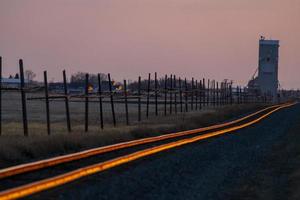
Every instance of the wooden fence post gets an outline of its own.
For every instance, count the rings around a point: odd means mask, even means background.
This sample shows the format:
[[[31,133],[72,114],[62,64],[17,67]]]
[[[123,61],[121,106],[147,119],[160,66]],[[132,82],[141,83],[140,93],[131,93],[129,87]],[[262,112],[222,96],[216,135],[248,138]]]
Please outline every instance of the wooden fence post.
[[[215,86],[214,80],[211,80],[211,103],[214,108],[215,106],[215,91],[214,84]]]
[[[216,102],[216,107],[217,107],[219,103],[218,100],[219,102],[218,96],[219,98],[218,93],[219,95],[218,81],[216,81],[215,84],[215,88]]]
[[[240,103],[241,105],[243,100],[242,97],[242,90],[240,85],[239,88],[239,93],[240,99]]]
[[[89,119],[89,96],[88,98],[89,94],[89,74],[86,74],[85,77],[85,132],[88,132],[88,126],[89,124],[88,125]]]
[[[232,106],[233,102],[232,89],[232,82],[229,87],[230,93],[230,103]]]
[[[243,104],[247,103],[246,102],[245,89],[245,87],[242,87],[241,90],[242,90]]]
[[[235,89],[236,103],[237,104],[239,104],[239,99],[238,90],[238,86],[236,86]]]
[[[245,103],[248,104],[249,102],[249,97],[247,92],[246,87],[243,87],[245,99]]]
[[[172,95],[173,89],[172,84],[173,80],[173,76],[171,73],[170,78],[170,94],[169,99],[170,97],[169,102],[170,115],[171,113],[172,115],[172,102],[173,104],[172,100],[173,102],[172,98],[173,94]]]
[[[223,104],[226,105],[226,82],[224,82],[223,85],[223,97],[224,95],[223,99],[224,97]]]
[[[201,110],[201,105],[202,107],[201,102],[201,86],[202,88],[201,84],[201,80],[202,79],[198,80],[198,109]]]
[[[220,89],[219,87],[220,93],[219,91],[220,94],[218,95],[220,95],[219,99],[220,103],[219,103],[221,107],[223,104],[223,82],[220,82]]]
[[[199,108],[201,111],[202,107],[202,86],[203,88],[202,84],[202,80],[199,80]]]
[[[223,105],[226,105],[226,82],[223,82]]]
[[[194,79],[192,76],[191,90],[191,110],[194,110]]]
[[[210,79],[208,79],[207,82],[207,106],[211,105],[210,104]]]
[[[219,91],[219,83],[217,80],[216,85],[216,96],[217,106],[220,106]]]
[[[141,119],[141,78],[139,75],[138,80],[138,120],[140,123]]]
[[[188,112],[188,91],[187,80],[185,77],[185,111]]]
[[[71,132],[71,122],[70,117],[69,104],[68,89],[67,85],[66,72],[67,71],[63,70],[63,79],[64,87],[65,103],[66,112],[67,126],[68,132]]]
[[[2,58],[0,55],[0,137],[2,134]]]
[[[223,94],[222,102],[224,106],[226,103],[226,84],[224,81],[222,84],[222,96]]]
[[[203,89],[202,87],[203,95],[203,106],[207,105],[206,104],[206,87],[205,78],[203,78],[202,83]]]
[[[150,89],[151,79],[151,75],[149,72],[148,77],[147,92],[147,102],[146,115],[147,119],[149,116],[149,108],[150,94]]]
[[[214,107],[216,107],[217,103],[217,91],[216,86],[216,82],[214,79],[214,85],[213,83],[214,87]]]
[[[195,80],[195,109],[198,110],[198,80]]]
[[[116,126],[116,120],[115,116],[114,101],[112,87],[112,85],[110,73],[108,73],[109,84],[110,98],[111,105],[112,115],[113,121],[113,125]]]
[[[225,99],[224,104],[227,105],[227,82],[224,82],[224,101]]]
[[[174,82],[173,80],[174,86],[174,102],[175,110],[175,114],[177,114],[177,88],[176,81],[177,83],[176,76],[175,74],[174,77]]]
[[[182,90],[182,84],[180,76],[179,78],[179,89],[180,103],[180,111],[182,114],[183,110],[183,105]]]
[[[224,105],[228,104],[227,103],[227,84],[228,83],[224,82]]]
[[[238,85],[237,87],[237,92],[238,96],[237,94],[238,98],[238,103],[239,105],[241,103],[241,99],[240,95],[241,97],[240,93],[240,89]]]
[[[226,81],[226,104],[228,105],[230,101],[230,99],[229,96],[230,98],[229,93],[229,85]]]
[[[230,83],[228,83],[227,86],[227,104],[230,104],[231,100],[230,93]]]
[[[242,87],[240,85],[240,90],[241,100],[241,104],[245,103],[244,102],[244,97]]]
[[[128,108],[127,93],[127,87],[126,80],[124,80],[124,93],[125,107],[126,120],[126,124],[129,125],[129,119]]]
[[[155,115],[158,116],[158,87],[157,76],[157,72],[155,72]]]
[[[224,82],[221,82],[220,91],[221,89],[221,99],[220,102],[221,100],[221,105],[224,105]]]
[[[244,89],[245,88],[241,87],[242,101],[243,105],[245,102],[245,98]]]
[[[23,123],[24,135],[27,136],[28,136],[28,125],[27,116],[26,99],[26,94],[24,89],[25,85],[24,76],[23,61],[21,58],[19,61],[20,75],[21,83],[20,87],[22,102],[22,109],[23,119]]]
[[[100,74],[98,72],[98,90],[99,98],[100,114],[100,124],[102,130],[104,127],[103,112],[102,96],[102,87]]]
[[[223,82],[223,105],[226,105],[226,84],[227,83]]]
[[[164,104],[164,114],[166,117],[167,113],[167,75],[165,75],[165,86],[164,91],[165,95]]]
[[[247,96],[246,92],[245,87],[241,88],[243,89],[243,92],[244,104],[248,103],[247,102]]]
[[[45,95],[46,111],[47,128],[47,134],[49,135],[51,134],[50,123],[50,116],[49,101],[48,83],[47,76],[47,71],[44,71],[44,79]]]

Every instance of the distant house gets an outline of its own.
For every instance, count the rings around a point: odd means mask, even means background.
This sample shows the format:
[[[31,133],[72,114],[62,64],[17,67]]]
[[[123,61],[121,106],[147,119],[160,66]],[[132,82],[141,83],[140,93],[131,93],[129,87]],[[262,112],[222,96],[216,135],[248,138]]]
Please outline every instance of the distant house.
[[[1,79],[2,85],[2,87],[5,88],[19,88],[21,83],[21,80],[18,78],[3,78]],[[24,82],[26,84],[28,84],[29,81],[25,79]]]
[[[63,93],[64,91],[64,87],[63,83],[59,82],[52,82],[54,83],[49,83],[48,88],[49,86],[49,91],[56,93]]]
[[[81,83],[69,83],[67,84],[68,90],[68,92],[72,94],[79,93],[84,93],[85,91],[85,84]],[[62,93],[64,92],[64,84],[61,82],[58,82],[54,83],[49,83],[49,90],[53,92]],[[109,82],[107,81],[102,81],[101,83],[101,87],[102,91],[109,91]],[[89,87],[89,92],[98,92],[98,84],[90,84]],[[113,91],[117,89],[117,87],[113,85],[112,84],[112,89]]]

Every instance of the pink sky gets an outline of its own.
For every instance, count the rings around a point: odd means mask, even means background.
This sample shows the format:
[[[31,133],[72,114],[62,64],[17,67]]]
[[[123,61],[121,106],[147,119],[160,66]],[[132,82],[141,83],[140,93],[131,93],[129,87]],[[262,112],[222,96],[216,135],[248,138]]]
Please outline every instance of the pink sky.
[[[269,38],[281,40],[279,80],[284,88],[300,88],[300,0],[147,0],[0,0],[0,54],[3,58],[4,75],[16,73],[18,69],[18,58],[24,58],[25,68],[34,70],[41,80],[43,70],[48,70],[49,76],[57,81],[61,79],[61,70],[66,69],[69,74],[77,71],[111,73],[115,79],[135,79],[139,75],[145,77],[148,72],[152,73],[156,71],[160,74],[173,73],[184,77],[207,78],[221,80],[225,78],[233,79],[237,84],[245,84],[252,75],[257,66],[258,48],[258,39],[261,34]]]

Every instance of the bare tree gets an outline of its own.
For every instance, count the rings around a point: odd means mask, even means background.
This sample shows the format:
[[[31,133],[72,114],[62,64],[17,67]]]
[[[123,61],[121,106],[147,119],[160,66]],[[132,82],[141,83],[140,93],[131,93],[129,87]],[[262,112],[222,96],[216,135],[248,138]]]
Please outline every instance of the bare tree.
[[[71,83],[79,83],[84,84],[85,82],[85,77],[86,73],[84,72],[78,72],[76,73],[71,75]],[[96,74],[89,74],[89,82],[92,84],[97,84],[98,80],[98,75]],[[107,75],[102,73],[100,73],[100,77],[102,81],[106,81],[107,79]]]
[[[36,77],[36,74],[31,70],[26,70],[25,73],[25,77],[28,81],[29,82],[33,82],[35,77]]]

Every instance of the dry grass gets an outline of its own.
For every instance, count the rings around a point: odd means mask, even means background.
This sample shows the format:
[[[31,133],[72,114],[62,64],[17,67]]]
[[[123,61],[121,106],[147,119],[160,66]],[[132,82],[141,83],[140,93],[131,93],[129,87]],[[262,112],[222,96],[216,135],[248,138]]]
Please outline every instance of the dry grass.
[[[72,133],[66,133],[64,125],[60,123],[56,123],[52,125],[55,130],[52,135],[49,136],[45,135],[45,125],[38,122],[34,122],[30,123],[31,136],[25,137],[18,133],[21,128],[21,124],[16,122],[5,123],[3,128],[7,133],[0,137],[0,168],[44,158],[73,152],[94,147],[97,147],[114,143],[163,134],[183,130],[191,129],[206,126],[227,120],[255,110],[263,106],[261,105],[236,105],[234,106],[225,106],[221,108],[209,109],[205,109],[201,111],[159,117],[146,120],[139,124],[136,123],[129,126],[109,127],[101,131],[98,125],[91,126],[89,133],[84,133],[81,126],[75,127]]]
[[[3,92],[3,98],[2,119],[4,123],[19,122],[22,120],[22,108],[20,94],[16,92]],[[46,110],[45,101],[41,100],[28,100],[27,102],[28,120],[31,124],[36,122],[46,124]],[[61,123],[62,126],[65,126],[66,120],[65,108],[65,104],[63,100],[50,101],[50,117],[51,123]],[[84,120],[85,104],[84,102],[78,102],[78,98],[76,102],[70,101],[69,105],[70,107],[70,114],[72,125],[76,126],[78,125],[82,125]],[[89,105],[89,122],[91,125],[95,125],[99,123],[100,119],[99,108],[99,103],[94,101],[96,99],[91,99]],[[115,103],[116,120],[118,124],[125,124],[125,107],[124,103]],[[104,124],[109,127],[112,123],[112,118],[111,107],[110,103],[105,102],[107,103],[103,103],[103,108]],[[130,122],[135,122],[138,118],[137,114],[138,112],[138,108],[136,104],[128,104],[129,112]],[[32,97],[43,96],[43,93],[35,93],[31,94],[27,94],[27,97]],[[150,105],[150,116],[153,117],[154,115],[154,105]],[[143,116],[145,114],[146,106],[145,104],[142,104],[141,108]],[[159,105],[159,111],[161,115],[163,110],[163,105]],[[6,134],[5,129],[4,130],[4,134]],[[106,101],[109,99],[105,99]]]

